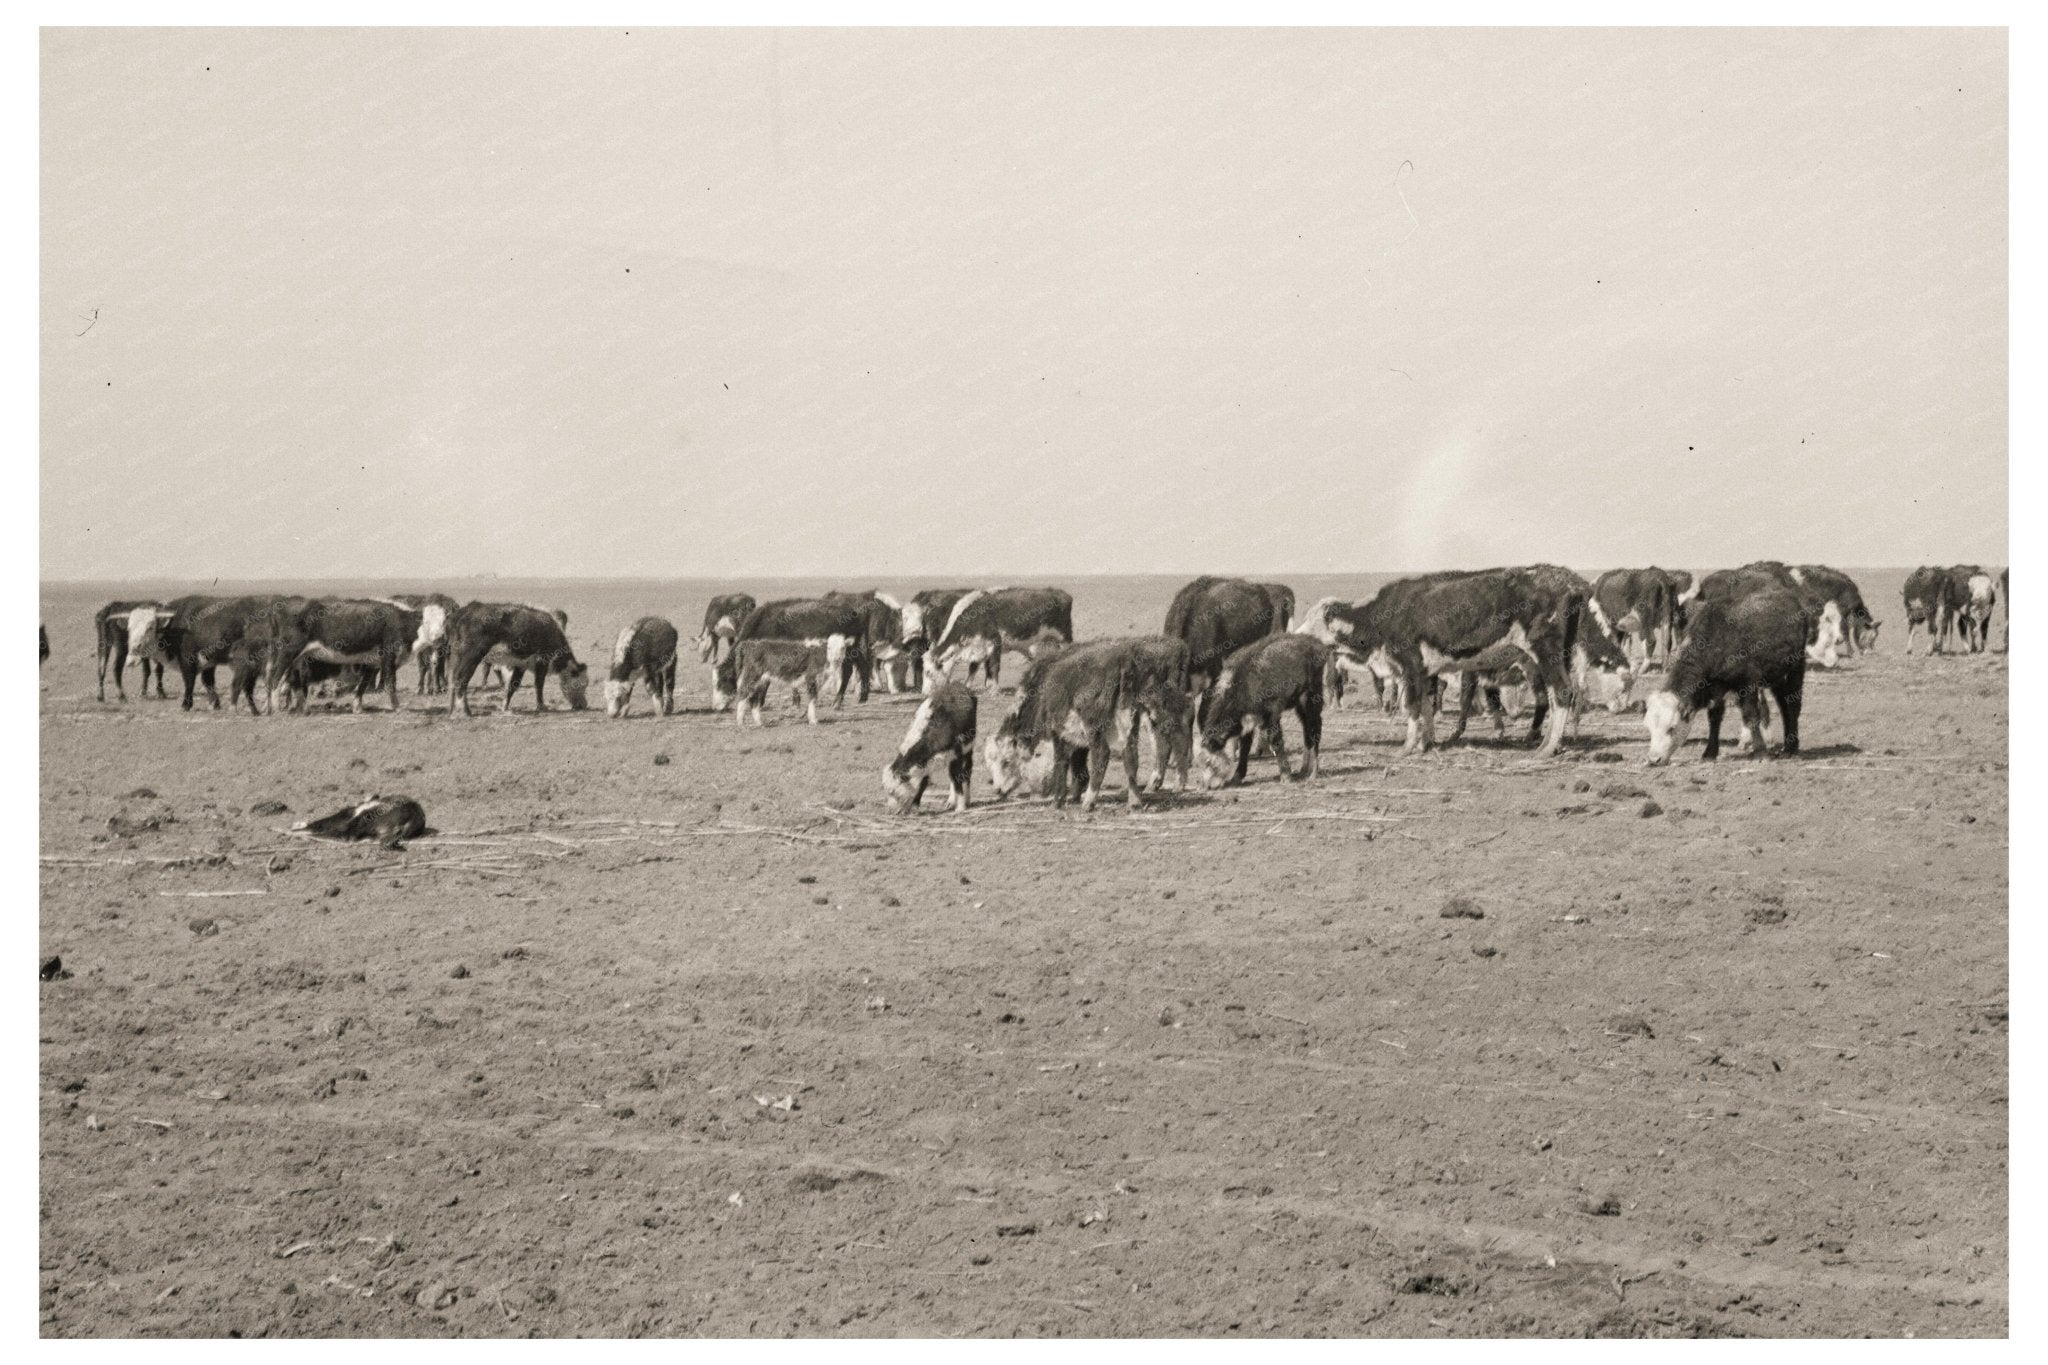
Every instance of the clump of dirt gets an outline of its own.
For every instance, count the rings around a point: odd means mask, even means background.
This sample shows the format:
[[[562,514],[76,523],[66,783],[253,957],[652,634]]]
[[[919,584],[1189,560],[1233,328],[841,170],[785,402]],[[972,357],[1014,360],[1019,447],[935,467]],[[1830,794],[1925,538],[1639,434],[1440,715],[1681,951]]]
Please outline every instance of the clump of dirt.
[[[1470,898],[1458,896],[1447,899],[1438,911],[1439,918],[1461,918],[1479,920],[1484,918],[1484,911]]]

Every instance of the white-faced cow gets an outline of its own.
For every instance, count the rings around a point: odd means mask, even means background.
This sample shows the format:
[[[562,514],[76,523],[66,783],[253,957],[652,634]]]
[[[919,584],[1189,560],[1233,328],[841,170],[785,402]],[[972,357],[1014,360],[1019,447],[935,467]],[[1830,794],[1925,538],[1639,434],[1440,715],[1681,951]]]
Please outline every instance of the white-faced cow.
[[[759,605],[741,625],[735,644],[757,639],[812,644],[825,650],[837,678],[834,708],[843,707],[845,693],[867,651],[869,604],[864,598],[828,597],[812,599],[784,599]],[[739,664],[736,651],[728,655],[716,674],[716,684],[721,693],[738,690]],[[858,698],[866,702],[870,691],[863,673]]]
[[[147,695],[151,674],[154,669],[159,699],[166,696],[163,676],[166,661],[157,646],[155,627],[159,603],[138,601],[114,601],[106,604],[96,613],[94,624],[98,673],[99,701],[104,702],[104,686],[111,663],[119,701],[126,701],[123,675],[127,659],[136,656],[142,671],[141,695]],[[135,632],[138,617],[147,624],[147,631],[139,640]]]
[[[1984,652],[1988,648],[1990,623],[1996,606],[1997,592],[1995,580],[1978,565],[1956,565],[1948,571],[1952,586],[1952,596],[1956,604],[1953,620],[1965,650],[1970,653]]]
[[[1802,597],[1810,606],[1816,595],[1823,609],[1832,602],[1840,627],[1840,653],[1849,656],[1874,650],[1881,623],[1873,618],[1856,584],[1848,575],[1828,566],[1811,564],[1790,566],[1789,573],[1794,582],[1805,590]]]
[[[1799,595],[1782,584],[1761,576],[1752,578],[1747,590],[1717,593],[1707,586],[1693,606],[1687,640],[1674,656],[1658,689],[1646,699],[1645,725],[1649,738],[1648,764],[1665,764],[1683,740],[1691,719],[1704,706],[1709,728],[1703,759],[1717,759],[1727,693],[1736,692],[1744,730],[1740,743],[1762,754],[1767,743],[1768,718],[1767,695],[1776,700],[1783,727],[1783,750],[1788,756],[1799,752],[1799,723],[1812,620]]]
[[[999,681],[1002,651],[1007,647],[1027,652],[1073,641],[1071,594],[1057,588],[998,588],[968,593],[956,603],[931,650],[925,684],[928,690],[950,677],[955,666],[981,664],[985,679],[992,685]]]
[[[1323,703],[1323,681],[1330,650],[1318,640],[1304,634],[1281,634],[1264,637],[1234,652],[1225,661],[1213,689],[1201,729],[1205,787],[1243,782],[1256,737],[1262,736],[1277,761],[1282,776],[1294,781],[1318,775]],[[1299,773],[1289,768],[1281,720],[1289,710],[1295,713],[1303,730],[1304,763]],[[1237,740],[1233,771],[1228,747]]]
[[[1667,661],[1673,648],[1681,589],[1673,573],[1654,566],[1641,569],[1615,569],[1602,574],[1593,585],[1589,608],[1604,630],[1623,644],[1630,658],[1638,663],[1638,671],[1653,661]]]
[[[478,667],[489,661],[508,671],[502,713],[507,712],[527,669],[534,673],[535,712],[545,711],[544,684],[552,671],[573,710],[587,709],[588,666],[576,660],[563,627],[553,614],[528,605],[473,601],[458,609],[450,623],[451,689],[450,714],[471,715],[466,691]]]
[[[750,708],[757,728],[763,726],[762,709],[772,685],[779,682],[790,689],[793,705],[803,705],[809,725],[818,724],[817,701],[827,676],[837,674],[843,679],[846,665],[841,635],[824,644],[801,640],[773,639],[743,639],[737,644],[732,660],[736,723],[744,727]]]
[[[380,599],[419,615],[420,624],[412,649],[418,668],[416,692],[422,695],[443,693],[447,689],[448,647],[447,631],[449,622],[459,605],[452,597],[437,592],[420,594],[393,594]]]
[[[353,703],[357,713],[363,710],[363,695],[370,685],[382,683],[393,715],[401,710],[397,687],[398,671],[420,636],[422,614],[391,601],[321,598],[274,604],[268,616],[269,649],[266,676],[272,695],[273,714],[281,693],[289,689],[294,698],[290,709],[303,710],[307,692],[292,683],[292,672],[301,662],[358,667]]]
[[[1905,653],[1911,656],[1916,638],[1923,629],[1927,633],[1929,653],[1943,653],[1954,615],[1961,607],[1954,594],[1954,587],[1948,571],[1938,567],[1920,566],[1908,576],[1902,594],[1907,623]]]
[[[893,695],[909,687],[910,657],[901,642],[905,608],[894,596],[874,590],[861,592],[828,592],[826,599],[855,601],[861,603],[866,614],[864,651],[854,658],[854,666],[861,671],[863,701],[877,677],[884,692]]]
[[[974,693],[961,683],[949,682],[921,701],[894,759],[882,769],[882,786],[891,808],[901,814],[917,810],[930,780],[930,765],[942,758],[946,760],[951,812],[969,810],[978,706]]]
[[[677,664],[678,633],[674,625],[659,616],[645,616],[623,629],[617,638],[604,691],[608,716],[623,717],[629,707],[636,677],[645,679],[655,712],[665,717],[673,712]]]
[[[713,711],[722,710],[729,700],[729,695],[720,686],[720,671],[729,658],[741,627],[758,604],[752,595],[737,593],[714,596],[707,605],[700,633],[695,642],[702,662],[708,666],[711,678]]]
[[[900,646],[910,659],[910,686],[916,690],[925,691],[925,661],[931,647],[933,633],[943,628],[957,602],[969,594],[969,589],[925,590],[916,593],[902,608]]]

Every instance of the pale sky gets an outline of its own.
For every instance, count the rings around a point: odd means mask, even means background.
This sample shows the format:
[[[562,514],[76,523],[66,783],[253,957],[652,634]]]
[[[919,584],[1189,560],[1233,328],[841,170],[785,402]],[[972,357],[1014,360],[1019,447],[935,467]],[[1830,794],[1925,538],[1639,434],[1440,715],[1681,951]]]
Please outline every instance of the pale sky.
[[[2007,42],[2002,30],[91,30],[45,30],[41,74],[41,570],[47,578],[824,575],[1344,572],[1532,562],[1714,566],[1764,557],[1855,566],[2007,561]]]

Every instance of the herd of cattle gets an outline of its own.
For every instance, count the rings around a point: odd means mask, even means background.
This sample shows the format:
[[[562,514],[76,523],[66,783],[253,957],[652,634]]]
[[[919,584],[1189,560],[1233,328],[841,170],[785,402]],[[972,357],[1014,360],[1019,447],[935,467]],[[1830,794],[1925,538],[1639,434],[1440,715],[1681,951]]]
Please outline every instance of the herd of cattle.
[[[924,591],[905,602],[875,590],[759,603],[744,593],[713,598],[694,643],[710,674],[712,705],[758,725],[769,691],[781,685],[816,723],[819,694],[831,687],[838,707],[850,687],[924,693],[883,785],[896,809],[918,806],[935,763],[945,760],[954,809],[966,808],[977,737],[975,679],[996,683],[1006,650],[1027,657],[1014,708],[983,748],[998,797],[1028,783],[1064,806],[1070,787],[1092,808],[1112,757],[1120,753],[1132,807],[1174,767],[1183,788],[1197,752],[1205,783],[1242,781],[1255,751],[1267,748],[1288,778],[1317,774],[1323,708],[1360,680],[1407,720],[1403,754],[1434,747],[1436,714],[1456,687],[1455,741],[1481,698],[1497,732],[1505,733],[1503,688],[1520,688],[1534,705],[1530,738],[1541,757],[1555,754],[1587,705],[1644,710],[1651,764],[1667,761],[1698,711],[1707,713],[1706,759],[1717,757],[1727,697],[1737,697],[1744,747],[1764,751],[1774,702],[1785,754],[1797,753],[1805,669],[1873,648],[1879,627],[1850,577],[1828,567],[1765,561],[1700,577],[1656,568],[1611,571],[1592,581],[1553,565],[1427,574],[1391,582],[1369,601],[1319,600],[1296,618],[1294,593],[1283,585],[1202,576],[1175,594],[1158,635],[1074,643],[1071,595],[1054,587]],[[186,710],[200,684],[217,710],[216,669],[230,669],[230,706],[301,712],[316,688],[337,687],[358,709],[374,687],[398,710],[400,667],[414,660],[420,694],[447,694],[450,714],[471,715],[467,691],[480,669],[501,675],[505,710],[530,672],[538,711],[552,675],[573,709],[586,709],[590,668],[573,655],[562,611],[425,594],[354,600],[268,595],[109,602],[94,618],[101,702],[110,670],[120,700],[129,659],[164,699],[167,668],[178,667]],[[1906,583],[1907,654],[1924,628],[1930,652],[1986,649],[1995,603],[2009,595],[2009,571],[1918,568]],[[640,681],[659,715],[673,712],[680,636],[670,621],[647,615],[619,633],[604,686],[608,714],[623,716]],[[1302,731],[1302,765],[1290,766],[1280,721],[1293,712]],[[1148,783],[1139,782],[1139,733],[1149,730],[1156,762]]]

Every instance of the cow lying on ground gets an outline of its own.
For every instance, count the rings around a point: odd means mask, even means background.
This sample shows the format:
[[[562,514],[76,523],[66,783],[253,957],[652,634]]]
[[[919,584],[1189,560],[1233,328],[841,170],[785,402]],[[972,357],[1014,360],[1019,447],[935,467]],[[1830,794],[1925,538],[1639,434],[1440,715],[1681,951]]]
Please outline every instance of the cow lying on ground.
[[[392,714],[401,710],[397,687],[398,670],[420,635],[422,614],[388,601],[322,598],[274,603],[265,623],[270,642],[266,675],[271,689],[273,714],[289,673],[302,661],[362,667],[354,697],[354,710],[363,710],[363,693],[373,682],[384,686]],[[306,691],[294,688],[292,710],[304,710]]]
[[[894,759],[882,769],[883,789],[891,807],[901,814],[916,810],[929,783],[931,763],[946,758],[951,811],[962,812],[969,808],[978,705],[975,695],[961,683],[949,682],[921,701]]]
[[[1688,638],[1674,657],[1659,689],[1647,697],[1645,723],[1649,738],[1648,764],[1663,765],[1683,740],[1693,714],[1706,707],[1709,727],[1703,759],[1717,759],[1727,692],[1736,692],[1746,735],[1754,739],[1754,752],[1762,753],[1767,741],[1768,712],[1765,695],[1776,699],[1783,728],[1783,752],[1791,756],[1799,751],[1799,722],[1812,621],[1799,596],[1781,584],[1766,581],[1743,593],[1715,596],[1703,591],[1691,610]]]
[[[982,665],[985,679],[992,685],[998,682],[1003,648],[1042,649],[1051,641],[1072,642],[1072,595],[1056,588],[1000,588],[968,593],[956,603],[931,650],[924,684],[929,690],[950,677],[956,665]]]
[[[401,796],[373,796],[364,802],[313,821],[298,823],[293,829],[316,837],[354,841],[376,841],[388,849],[401,850],[405,839],[421,837],[428,832],[423,807],[412,798]]]
[[[1984,652],[1988,647],[1990,622],[1995,609],[1997,594],[1993,579],[1977,565],[1958,565],[1948,570],[1952,586],[1951,595],[1956,604],[1954,622],[1967,652],[1973,653]]]
[[[1318,775],[1323,701],[1323,679],[1330,651],[1322,643],[1306,635],[1282,634],[1263,638],[1234,652],[1225,662],[1213,690],[1202,728],[1204,786],[1243,783],[1256,736],[1263,735],[1285,779],[1301,780]],[[1281,718],[1293,710],[1302,728],[1305,754],[1301,772],[1289,770]],[[1227,751],[1233,736],[1237,741],[1234,771]]]
[[[739,593],[714,596],[707,606],[699,636],[695,640],[701,661],[710,668],[713,710],[722,710],[730,698],[720,687],[720,671],[727,662],[741,627],[758,604],[751,595]]]
[[[155,620],[158,604],[154,602],[116,601],[108,603],[97,612],[94,619],[99,692],[98,699],[105,702],[104,686],[111,663],[119,701],[126,701],[123,674],[128,657],[137,656],[142,670],[141,694],[147,696],[152,668],[155,673],[159,698],[165,697],[163,676],[165,660],[155,647]],[[149,624],[144,648],[137,648],[135,629],[138,612]]]
[[[818,724],[817,701],[826,677],[837,673],[844,683],[843,637],[836,636],[827,645],[780,639],[752,639],[739,641],[734,656],[734,694],[737,700],[736,723],[744,727],[750,707],[757,729],[763,725],[761,712],[772,684],[779,682],[791,688],[792,704],[805,706],[808,724]]]
[[[1923,629],[1927,632],[1930,653],[1944,653],[1953,618],[1960,606],[1955,596],[1953,582],[1948,570],[1921,565],[1910,574],[1904,586],[1903,599],[1907,622],[1905,654],[1911,656],[1916,635]]]
[[[617,637],[605,690],[607,713],[613,717],[624,717],[629,706],[636,677],[645,679],[656,713],[665,717],[673,712],[677,664],[678,631],[662,617],[646,616],[623,629]]]
[[[791,642],[818,646],[827,650],[838,679],[834,707],[842,707],[846,690],[868,649],[869,602],[858,598],[828,597],[815,599],[785,599],[758,605],[742,624],[734,642],[739,645],[754,640]],[[725,689],[740,691],[737,653],[729,653],[715,673],[714,708],[722,707]],[[870,693],[866,672],[861,672],[859,699],[865,703]]]
[[[577,660],[556,615],[528,605],[471,601],[459,609],[449,623],[451,714],[472,715],[467,696],[470,679],[487,660],[508,672],[502,712],[508,712],[527,669],[534,673],[535,711],[545,711],[544,684],[552,671],[572,709],[580,711],[587,708],[588,666]]]

